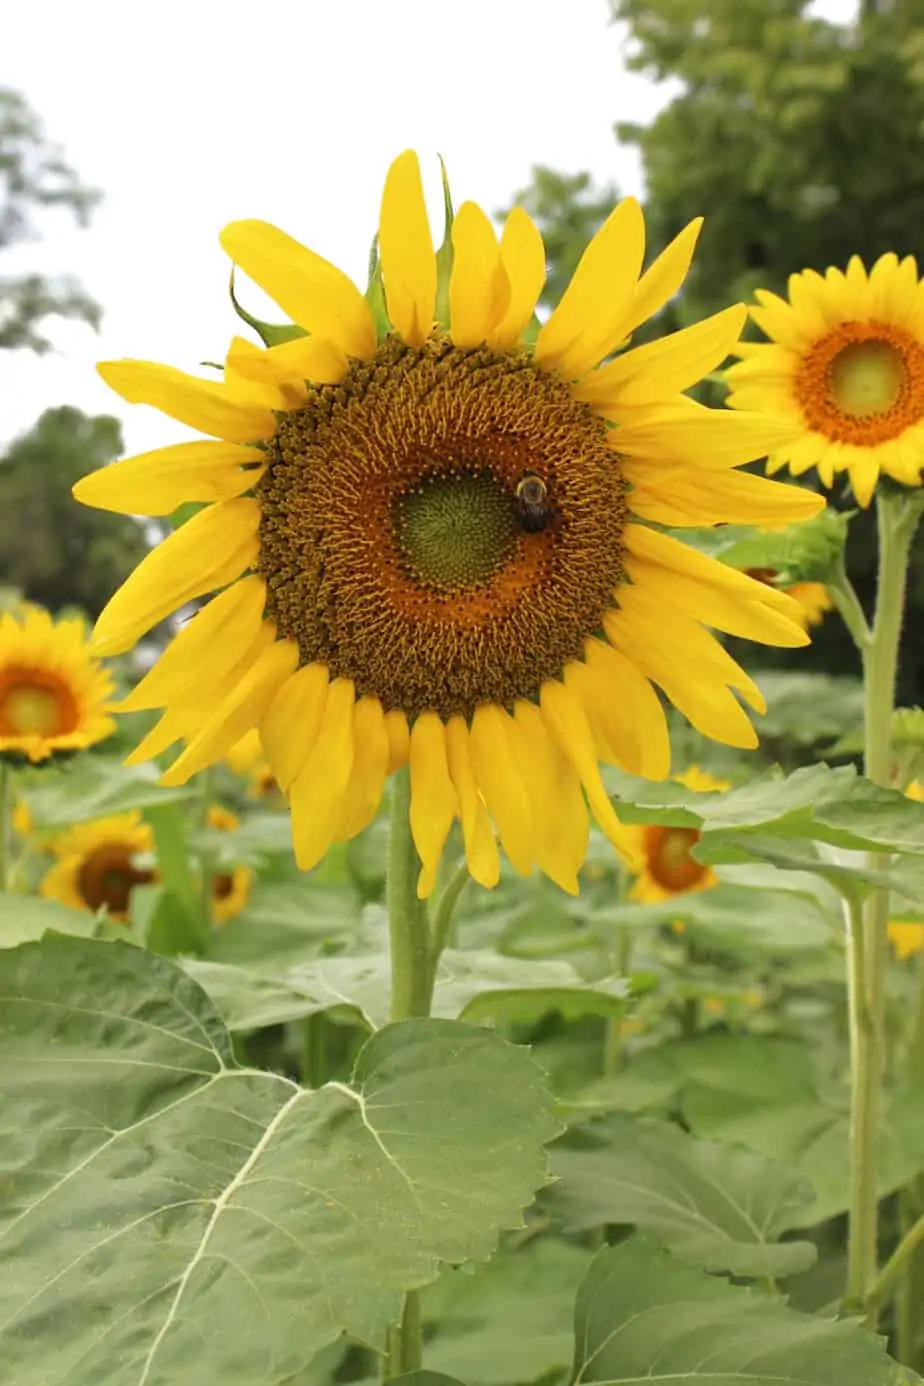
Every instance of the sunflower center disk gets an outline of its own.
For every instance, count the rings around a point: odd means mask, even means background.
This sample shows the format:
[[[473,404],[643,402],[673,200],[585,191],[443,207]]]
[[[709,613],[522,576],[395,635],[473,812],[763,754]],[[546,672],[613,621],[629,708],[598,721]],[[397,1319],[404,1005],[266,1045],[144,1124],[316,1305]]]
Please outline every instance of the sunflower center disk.
[[[459,348],[436,336],[417,349],[388,337],[371,360],[353,363],[339,385],[310,387],[305,406],[281,415],[258,492],[261,504],[259,569],[267,582],[267,613],[281,637],[297,642],[302,664],[318,661],[390,710],[470,716],[478,705],[536,698],[544,680],[559,677],[568,661],[582,657],[587,637],[598,633],[624,574],[625,481],[605,423],[572,397],[568,384],[537,368],[526,354]]]
[[[653,879],[664,889],[672,893],[689,890],[705,877],[707,868],[692,857],[691,850],[700,839],[699,830],[652,825],[645,829],[645,845],[649,871]]]
[[[486,582],[511,555],[517,539],[515,506],[510,492],[490,472],[473,475],[427,477],[418,487],[397,498],[395,531],[398,549],[404,556],[411,575],[438,591],[452,591]]]
[[[80,869],[78,880],[78,889],[87,906],[95,911],[105,906],[114,918],[124,918],[127,913],[132,892],[136,885],[151,883],[155,874],[149,870],[136,868],[133,862],[131,850],[122,843],[104,843],[88,855]]]
[[[901,355],[888,342],[871,340],[846,346],[835,358],[830,369],[831,390],[839,406],[845,413],[859,418],[887,412],[897,403],[906,381],[906,371]]]
[[[6,735],[30,735],[47,736],[57,734],[67,729],[67,709],[63,707],[61,699],[53,689],[37,682],[25,681],[11,682],[4,688],[0,688],[0,732]]]

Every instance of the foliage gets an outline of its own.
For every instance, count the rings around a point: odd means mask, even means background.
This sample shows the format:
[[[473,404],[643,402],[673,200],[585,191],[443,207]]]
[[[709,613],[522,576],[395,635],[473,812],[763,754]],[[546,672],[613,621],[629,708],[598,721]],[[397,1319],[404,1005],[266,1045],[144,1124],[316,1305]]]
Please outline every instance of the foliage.
[[[50,207],[68,210],[81,225],[86,225],[100,194],[83,185],[60,151],[46,142],[39,119],[21,95],[8,88],[0,87],[0,251],[35,236],[33,221],[36,214]],[[37,273],[17,276],[0,276],[0,349],[26,348],[45,353],[51,346],[42,331],[42,322],[51,315],[75,318],[98,327],[100,307],[71,279],[49,280]]]
[[[118,585],[147,552],[148,544],[142,527],[131,519],[74,505],[70,488],[81,475],[115,459],[123,449],[120,423],[111,416],[89,416],[70,406],[46,410],[29,432],[12,441],[0,461],[0,584],[18,589],[25,597],[56,611],[74,605],[95,617]]]

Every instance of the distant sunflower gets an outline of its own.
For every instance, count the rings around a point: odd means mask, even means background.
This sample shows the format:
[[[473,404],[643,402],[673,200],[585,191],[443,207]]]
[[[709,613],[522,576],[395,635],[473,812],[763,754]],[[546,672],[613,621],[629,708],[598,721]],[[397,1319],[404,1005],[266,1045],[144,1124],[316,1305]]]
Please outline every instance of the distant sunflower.
[[[630,893],[630,898],[647,902],[656,902],[675,895],[708,889],[716,884],[717,879],[711,868],[695,860],[691,853],[701,835],[697,829],[652,824],[624,826],[623,851],[636,878]],[[696,792],[720,792],[729,789],[729,782],[718,779],[692,765],[686,771],[673,777],[675,781]]]
[[[801,609],[801,618],[806,629],[820,625],[828,611],[833,610],[833,602],[826,586],[818,582],[798,582],[779,588],[796,601]],[[748,576],[772,586],[778,586],[776,580],[779,574],[772,569],[748,568],[744,570]]]
[[[909,921],[890,920],[888,924],[888,936],[898,959],[903,962],[924,949],[924,923]]]
[[[107,714],[113,687],[110,677],[90,654],[85,628],[79,618],[54,622],[46,610],[30,607],[17,616],[10,613],[0,614],[0,755],[38,763],[55,755],[85,748],[111,734],[116,725]]]
[[[212,922],[221,924],[238,914],[248,904],[254,880],[254,872],[250,867],[238,865],[229,870],[216,873],[212,879],[211,904]],[[209,827],[222,831],[233,832],[239,827],[239,819],[233,812],[219,805],[212,805],[207,809],[206,822]]]
[[[220,237],[227,252],[308,333],[265,350],[235,339],[221,381],[195,378],[165,366],[128,360],[101,365],[102,376],[125,400],[150,404],[222,441],[185,443],[115,464],[77,483],[77,499],[115,511],[169,515],[183,500],[209,504],[145,558],[100,615],[95,638],[100,654],[123,652],[165,615],[201,595],[223,589],[187,624],[123,706],[166,709],[133,758],[150,758],[180,740],[187,746],[163,779],[175,785],[223,756],[254,725],[291,808],[296,859],[305,870],[372,821],[389,772],[410,761],[412,832],[423,867],[417,889],[429,894],[450,826],[460,818],[470,873],[486,887],[499,879],[499,842],[520,873],[537,867],[572,892],[587,845],[587,801],[605,832],[618,839],[620,826],[599,775],[600,758],[657,779],[669,772],[669,743],[656,683],[702,733],[737,746],[755,746],[755,733],[733,690],[762,711],[761,693],[705,627],[776,645],[806,643],[793,601],[648,526],[792,521],[816,514],[821,498],[735,469],[787,439],[790,429],[762,416],[709,410],[681,393],[727,357],[745,320],[741,306],[608,360],[681,287],[701,223],[689,225],[642,275],[645,225],[632,198],[615,208],[585,252],[561,301],[529,345],[523,344],[546,276],[541,234],[522,209],[512,210],[499,237],[475,203],[463,203],[452,222],[447,323],[436,324],[438,271],[415,154],[406,151],[389,168],[378,234],[384,301],[375,280],[370,304],[344,274],[276,228],[260,221],[235,222]]]
[[[137,859],[149,857],[153,850],[153,839],[150,827],[142,819],[140,813],[133,811],[107,817],[72,827],[54,841],[53,846],[57,859],[40,884],[40,894],[46,898],[57,900],[74,908],[97,912],[104,909],[110,918],[118,922],[128,922],[130,913],[131,894],[136,886],[157,880],[157,872],[147,863]]]
[[[254,799],[268,798],[278,792],[278,785],[265,757],[257,728],[253,728],[224,755],[224,761],[232,771],[246,779],[248,796]]]
[[[767,410],[796,425],[792,439],[774,452],[767,469],[772,472],[787,465],[795,476],[815,466],[824,485],[831,488],[836,472],[848,472],[857,502],[868,507],[881,472],[908,486],[920,486],[924,454],[924,292],[914,257],[880,256],[869,275],[858,257],[852,257],[845,272],[829,267],[824,277],[812,269],[789,276],[789,301],[765,290],[757,291],[760,306],[750,313],[771,343],[741,343],[733,350],[743,359],[728,370],[729,405],[746,410]]]

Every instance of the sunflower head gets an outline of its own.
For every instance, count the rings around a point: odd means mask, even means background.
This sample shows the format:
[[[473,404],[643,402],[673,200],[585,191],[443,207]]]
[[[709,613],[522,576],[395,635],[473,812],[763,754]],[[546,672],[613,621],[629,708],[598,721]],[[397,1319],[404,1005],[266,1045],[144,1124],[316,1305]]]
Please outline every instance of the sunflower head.
[[[32,606],[18,615],[0,613],[0,756],[35,763],[86,748],[111,734],[116,725],[108,713],[113,688],[111,678],[91,655],[83,623],[76,618],[54,622],[47,611]]]
[[[765,409],[793,422],[793,438],[772,455],[769,471],[787,466],[794,475],[815,467],[824,485],[832,487],[836,473],[847,473],[859,504],[868,507],[881,473],[906,486],[920,486],[924,454],[924,290],[914,257],[881,256],[868,274],[858,256],[851,259],[845,272],[830,267],[823,276],[812,270],[790,276],[787,300],[767,291],[758,291],[759,306],[750,315],[770,340],[766,343],[740,343],[735,352],[743,359],[728,370],[729,405],[746,410]]]
[[[211,904],[212,921],[216,924],[223,924],[241,912],[248,903],[254,882],[254,873],[251,868],[244,866],[235,866],[231,870],[216,874],[212,881]]]
[[[632,899],[654,902],[679,894],[707,889],[716,884],[716,877],[711,868],[697,861],[691,853],[701,835],[698,829],[654,824],[626,826],[624,853],[635,878],[630,894]],[[676,782],[698,793],[720,792],[730,788],[729,782],[714,777],[696,766],[692,766],[673,778]]]
[[[74,908],[98,912],[105,911],[109,918],[123,923],[129,920],[132,892],[136,886],[153,882],[158,878],[148,859],[154,849],[151,829],[136,810],[72,827],[52,842],[56,860],[40,884],[40,893],[46,898],[57,900]]]
[[[537,331],[534,313],[546,274],[541,233],[522,209],[512,210],[499,235],[478,205],[465,201],[451,222],[452,272],[441,286],[416,157],[408,151],[389,170],[382,200],[374,287],[382,316],[343,273],[275,227],[259,221],[233,222],[220,237],[227,254],[294,320],[288,339],[266,349],[235,338],[221,380],[200,379],[148,362],[120,361],[99,368],[124,399],[155,405],[209,437],[118,463],[79,482],[77,499],[112,510],[166,515],[185,500],[206,506],[153,552],[109,602],[95,629],[100,652],[124,651],[158,620],[197,596],[218,593],[185,627],[123,706],[164,709],[160,721],[132,756],[140,760],[185,743],[164,781],[176,784],[225,755],[253,728],[291,808],[297,861],[309,870],[335,841],[350,839],[375,817],[388,773],[409,763],[412,831],[422,866],[418,890],[429,893],[451,824],[460,819],[469,870],[486,887],[499,879],[498,839],[518,872],[537,867],[572,892],[588,845],[588,806],[614,841],[621,830],[599,776],[599,759],[657,779],[670,771],[663,693],[706,735],[742,747],[757,739],[736,695],[762,711],[762,695],[706,628],[776,644],[799,645],[807,640],[792,599],[693,551],[653,526],[785,522],[815,514],[821,499],[736,470],[790,435],[764,416],[708,410],[683,393],[729,355],[745,317],[737,306],[660,341],[625,350],[633,331],[680,289],[700,227],[694,222],[643,272],[645,224],[634,199],[618,205],[587,248],[561,301]]]

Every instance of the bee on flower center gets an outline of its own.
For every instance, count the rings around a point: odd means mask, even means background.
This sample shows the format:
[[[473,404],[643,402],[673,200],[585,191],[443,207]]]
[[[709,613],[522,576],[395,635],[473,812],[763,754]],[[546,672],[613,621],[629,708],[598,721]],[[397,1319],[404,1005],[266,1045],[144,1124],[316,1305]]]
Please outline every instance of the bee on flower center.
[[[517,517],[522,529],[529,534],[537,534],[546,529],[552,518],[552,510],[548,501],[547,487],[541,478],[533,474],[527,474],[521,478],[516,487]]]

